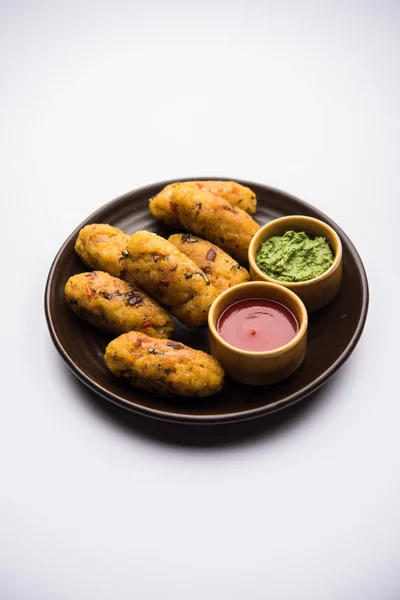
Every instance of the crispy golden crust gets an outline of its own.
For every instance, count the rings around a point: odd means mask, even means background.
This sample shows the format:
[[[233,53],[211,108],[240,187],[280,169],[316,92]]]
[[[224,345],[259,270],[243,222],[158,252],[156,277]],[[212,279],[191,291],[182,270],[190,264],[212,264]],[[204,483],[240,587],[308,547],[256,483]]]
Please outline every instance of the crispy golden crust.
[[[257,205],[256,194],[249,188],[233,181],[224,181],[210,180],[208,181],[197,181],[196,183],[200,189],[205,189],[217,195],[230,202],[232,205],[237,206],[250,215],[255,214]]]
[[[204,181],[191,182],[197,185],[199,189],[204,189],[213,192],[228,201],[233,205],[239,207],[246,212],[251,215],[255,213],[257,204],[256,195],[251,189],[233,181],[204,180]],[[156,218],[165,222],[174,227],[179,228],[180,224],[179,216],[177,212],[177,208],[173,201],[173,188],[182,182],[176,182],[168,185],[149,201],[149,209],[152,215]]]
[[[260,227],[249,215],[239,208],[234,206],[227,201],[204,189],[200,190],[195,183],[184,183],[173,187],[173,200],[178,208],[180,221],[185,228],[197,235],[207,239],[214,243],[241,262],[247,262],[248,247],[253,236]]]
[[[113,340],[106,348],[105,357],[106,365],[115,376],[127,379],[131,384],[141,389],[159,393],[165,396],[177,395],[191,397],[205,397],[216,393],[223,388],[224,373],[218,362],[211,356],[201,351],[193,349],[180,343],[152,338],[132,331]]]
[[[149,206],[150,213],[157,219],[165,222],[172,227],[179,228],[180,224],[179,217],[177,213],[176,207],[172,201],[172,192],[177,183],[173,183],[168,185],[155,196],[150,199]]]
[[[129,236],[119,229],[107,224],[90,224],[81,229],[75,244],[75,250],[83,262],[90,268],[105,271],[116,277],[121,276],[123,269],[120,260],[127,247]]]
[[[123,261],[126,272],[136,280],[140,286],[170,309],[171,313],[177,317],[181,322],[190,327],[206,326],[208,313],[212,302],[218,295],[217,291],[205,275],[190,258],[180,252],[175,246],[156,234],[145,231],[139,231],[131,236],[128,245],[128,255]]]
[[[227,254],[220,248],[201,238],[185,233],[187,234],[175,234],[170,236],[168,241],[173,244],[183,253],[193,260],[196,264],[207,276],[219,293],[238,284],[249,281],[250,276],[247,270],[239,265],[232,257]]]
[[[93,272],[77,274],[69,278],[65,286],[65,298],[76,314],[85,320],[103,330],[118,334],[124,333],[133,330],[139,331],[160,338],[169,337],[173,330],[173,323],[171,317],[165,309],[143,291],[137,288],[132,287],[125,282],[102,271],[93,271]]]

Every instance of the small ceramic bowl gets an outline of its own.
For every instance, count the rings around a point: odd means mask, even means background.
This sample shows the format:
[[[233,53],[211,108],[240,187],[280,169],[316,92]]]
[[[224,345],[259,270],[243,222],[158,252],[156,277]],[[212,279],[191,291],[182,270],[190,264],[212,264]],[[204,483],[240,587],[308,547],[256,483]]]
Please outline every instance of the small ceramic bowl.
[[[248,256],[251,276],[253,280],[259,280],[279,284],[296,293],[303,301],[308,311],[314,311],[324,306],[331,301],[338,291],[342,280],[342,246],[339,236],[329,225],[317,219],[300,215],[291,215],[273,220],[259,229],[252,239],[249,247]],[[274,279],[262,272],[256,264],[256,257],[262,243],[269,237],[282,234],[288,230],[303,231],[311,237],[322,236],[328,240],[334,255],[334,262],[326,271],[317,277],[303,282],[287,282]]]
[[[303,360],[306,350],[308,318],[306,308],[297,295],[280,285],[270,283],[254,281],[237,285],[224,291],[213,303],[209,312],[208,319],[211,353],[221,364],[227,374],[237,382],[253,385],[262,385],[274,383],[291,375],[300,365]],[[292,311],[298,322],[299,329],[295,336],[287,344],[268,351],[258,352],[243,350],[231,345],[222,338],[217,329],[218,319],[226,308],[239,301],[253,298],[273,300],[282,304]]]

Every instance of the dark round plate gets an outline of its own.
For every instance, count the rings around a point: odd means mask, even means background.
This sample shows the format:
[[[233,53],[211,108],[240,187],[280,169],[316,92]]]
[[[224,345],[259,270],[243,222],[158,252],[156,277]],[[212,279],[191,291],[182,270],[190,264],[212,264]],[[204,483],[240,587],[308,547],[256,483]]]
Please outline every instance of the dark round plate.
[[[79,319],[64,301],[64,284],[71,275],[87,270],[74,251],[74,243],[81,227],[90,223],[109,223],[129,233],[145,228],[166,237],[171,233],[170,229],[152,218],[148,210],[148,200],[171,181],[164,181],[129,193],[107,204],[92,214],[73,232],[60,249],[50,269],[45,292],[45,310],[48,325],[53,342],[68,366],[80,380],[98,394],[122,407],[156,418],[173,421],[203,423],[225,422],[253,418],[284,408],[304,398],[326,382],[349,356],[359,339],[365,323],[368,307],[368,285],[363,264],[351,241],[335,223],[321,212],[297,198],[275,189],[251,182],[240,181],[256,191],[258,202],[256,219],[261,225],[275,218],[291,214],[301,214],[321,219],[331,225],[340,235],[343,246],[343,281],[340,291],[333,301],[324,308],[310,315],[309,321],[307,353],[303,364],[293,375],[278,384],[257,387],[238,384],[228,379],[222,392],[206,399],[166,398],[136,389],[113,377],[105,366],[103,355],[105,348],[111,337]],[[207,329],[189,329],[177,323],[173,338],[196,348],[209,351]]]

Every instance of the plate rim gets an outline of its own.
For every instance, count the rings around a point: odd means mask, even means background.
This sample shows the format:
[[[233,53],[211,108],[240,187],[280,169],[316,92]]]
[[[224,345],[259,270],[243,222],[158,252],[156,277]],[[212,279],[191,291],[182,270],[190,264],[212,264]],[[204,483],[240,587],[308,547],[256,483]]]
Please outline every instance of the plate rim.
[[[46,281],[44,300],[44,308],[47,326],[54,345],[68,367],[78,379],[95,393],[121,407],[142,415],[159,420],[177,422],[189,424],[217,424],[254,419],[283,409],[300,401],[314,392],[329,380],[351,355],[359,340],[365,326],[369,304],[369,285],[364,265],[358,252],[351,240],[345,233],[332,219],[317,208],[301,199],[280,189],[263,184],[235,178],[210,176],[176,178],[145,185],[119,196],[99,207],[83,220],[67,238],[61,246],[52,262]],[[220,415],[193,415],[162,411],[158,409],[142,406],[131,401],[126,400],[96,382],[81,369],[65,350],[56,332],[52,317],[50,304],[52,284],[57,266],[60,258],[63,254],[67,245],[74,239],[81,228],[95,216],[98,212],[110,207],[136,192],[144,192],[148,189],[157,186],[163,187],[177,181],[190,181],[192,180],[206,180],[235,181],[248,187],[257,186],[274,193],[287,197],[316,212],[319,218],[329,223],[346,242],[358,267],[361,278],[362,292],[362,305],[356,330],[346,347],[339,357],[329,368],[303,388],[285,398],[276,401],[268,405],[252,409]]]

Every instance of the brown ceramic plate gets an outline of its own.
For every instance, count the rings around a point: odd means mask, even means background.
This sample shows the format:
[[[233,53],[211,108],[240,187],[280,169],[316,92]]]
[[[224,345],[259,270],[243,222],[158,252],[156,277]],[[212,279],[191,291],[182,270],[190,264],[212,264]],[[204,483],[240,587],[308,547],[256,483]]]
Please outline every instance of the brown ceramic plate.
[[[74,252],[74,243],[80,228],[89,223],[109,223],[129,233],[145,228],[167,238],[172,230],[152,218],[148,210],[148,200],[171,181],[164,181],[129,193],[107,204],[92,214],[73,232],[60,249],[49,272],[45,295],[45,310],[48,325],[53,342],[68,366],[81,381],[98,394],[122,407],[156,418],[178,422],[212,423],[249,419],[284,408],[304,398],[326,382],[349,356],[360,338],[365,323],[368,307],[368,285],[362,261],[352,243],[342,230],[324,214],[301,200],[275,189],[251,182],[239,181],[256,191],[258,202],[256,219],[261,225],[275,218],[291,214],[301,214],[321,219],[333,227],[340,235],[343,246],[343,281],[340,291],[332,302],[309,317],[308,346],[305,360],[299,369],[287,379],[274,385],[257,387],[241,385],[227,379],[223,392],[206,399],[163,398],[157,394],[142,392],[113,377],[105,366],[103,355],[105,348],[111,337],[79,319],[65,302],[63,291],[66,280],[72,275],[87,270]],[[173,338],[196,348],[208,351],[208,329],[189,329],[177,323]]]

